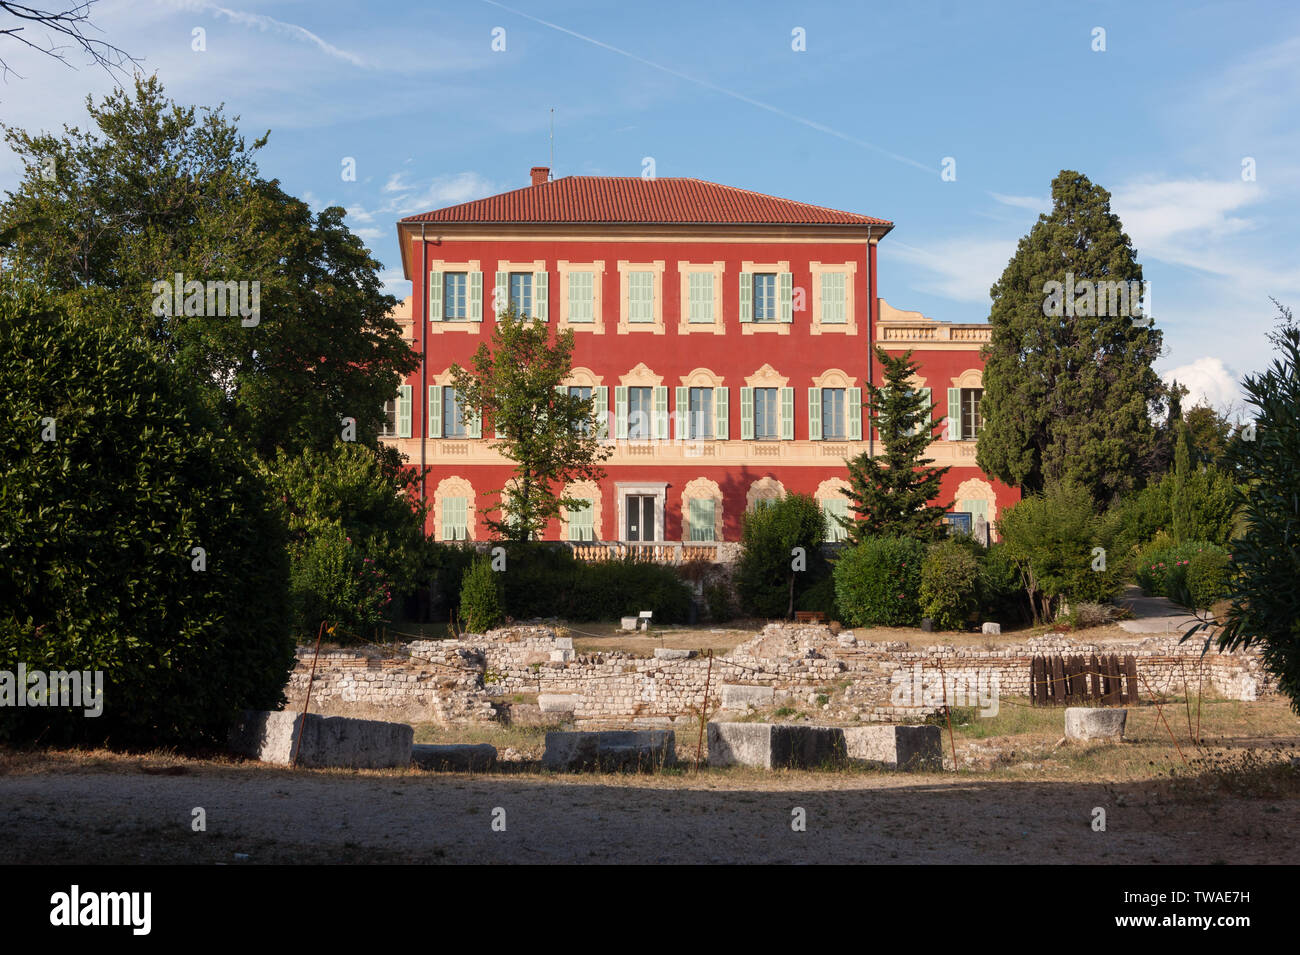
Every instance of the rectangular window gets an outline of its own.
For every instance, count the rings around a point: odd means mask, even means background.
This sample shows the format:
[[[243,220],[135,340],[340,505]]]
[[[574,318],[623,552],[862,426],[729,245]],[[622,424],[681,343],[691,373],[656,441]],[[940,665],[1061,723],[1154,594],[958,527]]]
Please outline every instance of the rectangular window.
[[[629,309],[628,322],[633,323],[654,323],[653,287],[654,283],[654,273],[647,271],[628,272]]]
[[[443,301],[443,320],[465,320],[467,316],[467,306],[468,272],[444,272],[443,277],[444,288]]]
[[[962,533],[965,534],[970,534],[972,529],[972,515],[968,512],[950,512],[944,515],[944,521],[948,526],[948,530],[950,534]]]
[[[654,408],[653,403],[653,387],[628,387],[628,440],[648,440],[653,437]]]
[[[777,277],[775,273],[754,273],[753,278],[753,322],[777,322]]]
[[[757,388],[753,390],[754,412],[754,439],[759,440],[776,440],[780,439],[781,419],[778,403],[778,388]]]
[[[961,389],[961,412],[962,434],[963,439],[970,440],[975,439],[982,428],[982,417],[980,411],[982,393],[982,389]]]
[[[517,314],[521,316],[532,316],[532,292],[533,272],[511,272],[509,276],[509,289],[510,303],[515,309]]]
[[[846,405],[846,396],[845,389],[823,388],[821,392],[821,423],[823,439],[832,440],[845,440],[847,436]]]
[[[589,271],[568,272],[568,321],[572,323],[594,323],[594,273]]]
[[[688,435],[690,439],[712,439],[714,435],[714,421],[713,388],[689,388]]]
[[[587,400],[591,399],[593,390],[590,386],[571,386],[566,390],[569,396]],[[578,432],[585,435],[591,433],[591,423],[578,426]]]
[[[384,403],[384,419],[381,425],[380,437],[397,437],[398,399],[394,398]]]
[[[707,542],[716,540],[716,501],[712,499],[693,499],[688,500],[688,510],[689,540],[694,541]]]
[[[578,499],[583,502],[579,507],[568,509],[566,513],[568,523],[569,541],[591,541],[595,539],[594,528],[594,502],[590,499]]]
[[[825,324],[841,324],[846,323],[846,275],[841,272],[828,272],[821,274],[821,322]]]
[[[847,531],[837,518],[849,519],[849,502],[843,498],[833,498],[822,501],[822,508],[826,521],[826,540],[830,542],[844,541],[847,537]]]
[[[714,277],[713,273],[692,272],[688,275],[689,284],[688,301],[689,309],[688,322],[693,323],[714,323]]]
[[[444,386],[442,392],[443,438],[463,438],[468,436],[467,424],[462,419],[462,406],[454,388],[450,386]]]

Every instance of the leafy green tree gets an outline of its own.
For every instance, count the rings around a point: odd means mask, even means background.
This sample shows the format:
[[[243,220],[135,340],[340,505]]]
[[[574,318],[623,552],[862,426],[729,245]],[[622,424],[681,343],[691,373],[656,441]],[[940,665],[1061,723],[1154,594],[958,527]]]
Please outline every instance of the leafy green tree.
[[[238,709],[277,709],[293,663],[293,643],[287,616],[289,574],[282,523],[240,444],[231,438],[196,397],[193,383],[110,323],[3,278],[0,282],[0,400],[7,426],[0,430],[0,670],[103,670],[103,715],[88,718],[78,709],[0,707],[0,736],[21,739],[159,745],[221,742]]]
[[[919,367],[910,351],[895,356],[877,346],[875,351],[886,382],[883,387],[867,382],[869,416],[883,445],[883,453],[873,458],[866,451],[847,461],[849,488],[844,492],[856,516],[836,519],[845,527],[849,541],[856,544],[870,536],[895,536],[929,540],[939,539],[945,531],[943,518],[949,506],[930,504],[938,497],[942,479],[949,469],[930,467],[931,459],[924,456],[934,438],[932,428],[944,418],[932,419],[933,405],[921,391],[911,388],[911,379]]]
[[[319,451],[308,448],[293,458],[282,451],[261,469],[274,498],[279,502],[290,536],[296,631],[300,637],[315,634],[322,619],[341,627],[341,636],[362,637],[390,618],[394,597],[409,592],[428,570],[423,530],[428,508],[417,495],[418,476],[411,470],[397,467],[390,457],[358,444],[339,441],[330,449]]]
[[[1188,431],[1193,455],[1192,464],[1218,466],[1225,456],[1232,433],[1232,426],[1228,418],[1209,405],[1202,403],[1193,407],[1183,414],[1182,420]]]
[[[419,363],[390,314],[397,300],[381,292],[380,265],[344,224],[345,210],[333,206],[314,215],[305,203],[284,193],[276,180],[261,179],[254,156],[270,134],[248,144],[220,107],[201,111],[169,101],[156,77],[136,79],[133,90],[117,89],[98,106],[87,100],[91,129],[65,127],[62,136],[4,127],[8,145],[24,164],[24,178],[0,206],[0,269],[72,300],[90,297],[94,314],[115,317],[155,346],[159,355],[205,388],[206,401],[263,457],[278,449],[327,448],[341,435],[341,418],[355,419],[357,441],[374,445],[382,422],[382,407]],[[176,275],[182,276],[178,309]]]
[[[1043,492],[1027,496],[1006,511],[997,523],[1005,553],[1018,568],[1036,623],[1055,620],[1061,597],[1095,603],[1112,599],[1123,585],[1129,561],[1115,543],[1120,528],[1113,514],[1099,514],[1086,488],[1068,481],[1050,484]]]
[[[1159,470],[1160,442],[1151,417],[1161,414],[1168,392],[1151,366],[1160,351],[1162,335],[1144,316],[1133,322],[1135,284],[1142,281],[1142,269],[1118,217],[1110,211],[1110,194],[1077,172],[1062,171],[1052,184],[1053,206],[1020,241],[1015,255],[991,290],[991,342],[986,348],[981,409],[983,423],[976,458],[983,471],[1033,494],[1053,481],[1070,480],[1083,486],[1103,507],[1124,492],[1141,487],[1147,475]],[[1100,289],[1096,283],[1122,283]]]
[[[480,344],[471,361],[472,371],[453,364],[451,371],[466,422],[477,412],[494,428],[498,439],[492,446],[515,463],[514,476],[502,493],[501,517],[486,521],[493,532],[510,540],[525,541],[539,538],[548,521],[559,516],[563,508],[580,506],[580,501],[562,495],[566,483],[603,480],[605,473],[600,463],[612,453],[601,433],[592,398],[584,399],[571,395],[561,386],[572,371],[573,332],[568,329],[552,337],[549,326],[518,316],[512,306],[499,314],[490,344]]]
[[[1239,499],[1246,519],[1246,534],[1232,544],[1232,560],[1237,572],[1231,582],[1231,605],[1216,640],[1221,651],[1259,646],[1265,668],[1278,677],[1279,690],[1290,699],[1293,710],[1300,714],[1300,588],[1300,501],[1295,490],[1300,484],[1300,333],[1290,309],[1278,304],[1280,327],[1270,335],[1278,356],[1264,372],[1247,376],[1242,383],[1248,405],[1257,410],[1252,425],[1233,439],[1227,455],[1240,474],[1251,475],[1250,489],[1241,491]],[[1210,631],[1206,645],[1215,637],[1212,623],[1205,622],[1190,629],[1184,639],[1205,628]]]
[[[828,573],[819,547],[826,537],[825,516],[819,504],[810,494],[789,494],[770,504],[745,513],[742,520],[742,548],[734,579],[743,610],[760,617],[793,617],[796,598]]]

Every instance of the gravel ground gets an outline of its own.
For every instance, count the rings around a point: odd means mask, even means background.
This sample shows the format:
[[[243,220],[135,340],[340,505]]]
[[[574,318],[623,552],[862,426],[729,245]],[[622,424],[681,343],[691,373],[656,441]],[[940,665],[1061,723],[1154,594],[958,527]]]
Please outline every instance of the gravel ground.
[[[425,774],[410,772],[287,771],[263,766],[171,758],[116,757],[89,759],[65,756],[10,761],[0,773],[0,862],[185,862],[241,864],[285,862],[636,863],[1300,863],[1300,801],[1293,792],[1246,796],[1179,789],[1167,780],[1111,784],[859,772],[762,774],[745,770],[649,777]],[[1090,824],[1097,805],[1107,809],[1106,832],[1094,832]],[[190,828],[195,806],[206,810],[206,832]],[[792,830],[796,807],[806,813],[806,832]],[[493,831],[498,808],[504,809],[505,831]]]

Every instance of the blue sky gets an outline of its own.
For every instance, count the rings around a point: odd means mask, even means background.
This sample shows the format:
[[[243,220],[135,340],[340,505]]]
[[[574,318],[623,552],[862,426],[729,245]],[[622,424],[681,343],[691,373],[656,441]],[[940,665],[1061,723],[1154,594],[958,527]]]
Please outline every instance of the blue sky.
[[[526,185],[529,166],[548,164],[550,109],[555,109],[554,175],[640,175],[647,156],[660,176],[691,176],[893,220],[897,227],[880,245],[881,294],[893,305],[950,321],[983,321],[988,315],[988,289],[1048,201],[1051,179],[1063,168],[1076,169],[1107,189],[1143,264],[1167,350],[1157,366],[1222,408],[1239,402],[1236,381],[1269,361],[1270,295],[1300,309],[1300,267],[1295,259],[1300,202],[1300,8],[1284,3],[1015,2],[624,4],[571,2],[336,3],[169,0],[99,0],[91,15],[104,37],[141,59],[179,102],[226,106],[249,135],[273,133],[259,160],[263,172],[318,208],[337,203],[383,264],[389,291],[404,296],[394,222],[401,216]],[[84,98],[106,92],[111,81],[72,54],[73,70],[0,37],[0,55],[16,73],[0,84],[0,121],[33,129],[85,123]],[[0,149],[0,189],[18,181],[16,157]],[[356,158],[356,182],[342,179],[344,157]],[[940,179],[944,157],[955,159],[956,181]],[[806,50],[792,49],[794,28],[804,29]],[[492,50],[495,29],[504,28],[505,51]],[[1105,51],[1093,50],[1097,27],[1105,30]],[[1254,160],[1255,179],[1242,180],[1246,157]],[[204,30],[205,50],[194,50],[195,29]]]

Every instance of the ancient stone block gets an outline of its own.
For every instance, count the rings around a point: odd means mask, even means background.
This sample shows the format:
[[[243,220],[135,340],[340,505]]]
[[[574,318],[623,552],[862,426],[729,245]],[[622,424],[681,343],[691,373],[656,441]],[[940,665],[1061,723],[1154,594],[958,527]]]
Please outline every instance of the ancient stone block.
[[[985,622],[982,626],[982,633],[986,635],[1001,635],[1001,627],[999,623],[993,622]]]
[[[877,764],[887,768],[907,771],[926,770],[941,770],[943,766],[942,730],[937,726],[914,726],[877,725],[843,728],[847,755],[851,761]]]
[[[1100,740],[1121,741],[1126,723],[1127,710],[1123,708],[1104,708],[1068,707],[1065,711],[1065,737],[1070,740]]]
[[[543,714],[551,713],[560,714],[566,713],[573,714],[580,700],[580,696],[575,694],[538,694],[538,706]]]
[[[287,711],[246,711],[229,735],[229,747],[236,753],[266,762],[284,765],[290,765],[301,725],[301,741],[297,765],[306,767],[379,768],[408,767],[411,761],[413,730],[408,724],[302,714]]]
[[[785,724],[710,722],[707,727],[708,753],[707,761],[710,766],[742,765],[768,769],[789,768],[816,769],[841,764],[845,758],[844,734],[839,728]]]
[[[723,709],[744,709],[747,705],[760,706],[771,705],[774,701],[774,688],[770,686],[734,685],[723,684],[721,688],[721,703]]]
[[[656,659],[688,659],[695,656],[695,651],[686,649],[664,648],[655,648],[653,654]]]
[[[427,770],[464,772],[473,771],[483,771],[493,768],[497,759],[497,749],[489,744],[414,744],[412,748],[412,763],[418,768]]]
[[[591,771],[652,771],[675,762],[675,733],[670,730],[649,730],[644,731],[566,732],[548,732],[546,738],[546,744],[542,764],[544,769],[560,772]]]

